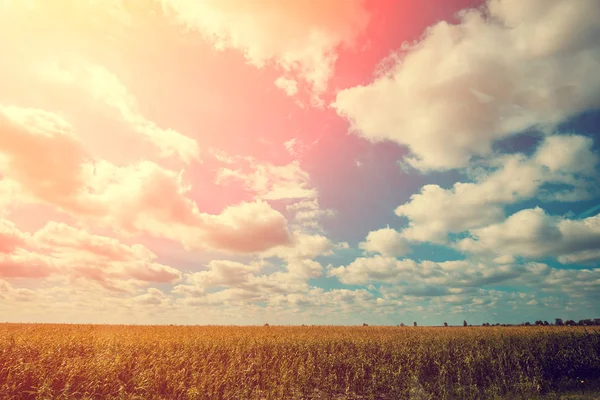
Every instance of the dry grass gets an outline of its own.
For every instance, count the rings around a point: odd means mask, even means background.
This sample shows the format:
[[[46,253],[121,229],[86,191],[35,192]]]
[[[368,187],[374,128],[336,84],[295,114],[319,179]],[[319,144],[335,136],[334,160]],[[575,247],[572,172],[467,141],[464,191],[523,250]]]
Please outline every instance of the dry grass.
[[[584,395],[590,383],[600,378],[600,332],[578,327],[436,328],[388,327],[169,327],[0,324],[0,397],[10,399],[76,398],[81,399],[310,399],[439,399],[528,398],[569,385]]]

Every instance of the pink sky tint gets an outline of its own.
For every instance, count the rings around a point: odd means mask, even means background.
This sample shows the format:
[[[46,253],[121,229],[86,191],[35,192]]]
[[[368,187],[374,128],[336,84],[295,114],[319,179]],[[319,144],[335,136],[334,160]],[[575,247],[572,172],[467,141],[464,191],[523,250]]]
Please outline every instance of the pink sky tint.
[[[86,313],[107,321],[257,322],[270,316],[292,322],[298,313],[323,322],[329,314],[345,322],[375,315],[382,320],[403,310],[433,310],[431,315],[443,315],[451,310],[432,296],[459,295],[465,310],[484,306],[467,302],[476,293],[493,301],[513,301],[481,281],[465,279],[475,270],[480,276],[538,278],[535,271],[572,283],[577,277],[569,272],[552,273],[554,266],[532,267],[538,253],[521,263],[522,248],[505,246],[513,238],[496,232],[522,202],[539,202],[538,220],[565,221],[570,238],[559,243],[566,252],[552,254],[555,264],[595,261],[596,219],[581,225],[545,209],[549,202],[591,201],[600,195],[594,187],[598,164],[597,142],[576,132],[543,131],[529,141],[532,147],[515,146],[512,153],[496,150],[497,139],[516,136],[516,127],[555,120],[533,117],[555,115],[561,120],[596,103],[600,79],[581,80],[600,58],[594,37],[598,32],[594,0],[565,11],[557,0],[531,0],[531,7],[517,0],[285,0],[0,0],[0,315],[29,315],[32,319],[81,320]],[[500,74],[516,91],[504,97],[484,94]],[[504,126],[500,136],[482,129],[522,114],[529,117]],[[538,42],[558,22],[555,45]],[[487,40],[502,37],[511,57]],[[583,100],[568,109],[560,92]],[[444,287],[435,286],[441,268],[454,268],[443,276]],[[569,293],[552,293],[566,307]],[[549,14],[531,12],[547,1]],[[535,81],[535,90],[521,93],[527,82]],[[47,315],[40,316],[40,305],[47,305]],[[484,108],[490,118],[478,118]]]

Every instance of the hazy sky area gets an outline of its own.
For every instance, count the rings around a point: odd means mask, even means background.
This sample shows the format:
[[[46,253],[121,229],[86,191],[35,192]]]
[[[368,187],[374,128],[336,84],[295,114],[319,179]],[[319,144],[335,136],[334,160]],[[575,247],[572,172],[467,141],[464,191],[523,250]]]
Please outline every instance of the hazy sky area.
[[[596,0],[121,0],[0,0],[0,321],[183,324],[411,324],[428,325],[533,321],[600,317],[600,1]]]

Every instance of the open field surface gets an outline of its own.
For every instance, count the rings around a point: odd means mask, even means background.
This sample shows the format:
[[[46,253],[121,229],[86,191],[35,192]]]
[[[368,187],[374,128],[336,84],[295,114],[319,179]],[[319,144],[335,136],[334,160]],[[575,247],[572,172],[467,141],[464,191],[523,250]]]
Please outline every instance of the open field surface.
[[[77,398],[88,399],[252,399],[315,398],[322,399],[449,399],[510,398],[555,398],[557,390],[569,389],[566,399],[588,398],[600,376],[600,332],[598,328],[568,327],[499,327],[439,328],[417,327],[225,327],[45,325],[3,324],[0,328],[0,392],[2,398],[15,399]]]

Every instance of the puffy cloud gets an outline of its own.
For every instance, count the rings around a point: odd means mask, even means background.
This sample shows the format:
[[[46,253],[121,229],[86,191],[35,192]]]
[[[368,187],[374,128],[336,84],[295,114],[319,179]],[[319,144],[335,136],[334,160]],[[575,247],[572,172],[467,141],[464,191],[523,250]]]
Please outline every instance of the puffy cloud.
[[[188,282],[203,289],[212,287],[225,286],[236,286],[248,282],[253,275],[260,270],[260,265],[249,265],[227,260],[213,260],[207,266],[209,270],[190,274],[187,278]]]
[[[229,163],[240,162],[245,164],[239,168],[221,168],[217,174],[216,183],[220,184],[232,182],[241,182],[247,191],[254,193],[256,198],[267,201],[285,200],[292,203],[286,205],[287,211],[292,212],[294,220],[294,229],[302,231],[322,232],[321,221],[322,217],[334,215],[334,211],[329,209],[322,209],[319,204],[317,191],[311,183],[309,174],[302,169],[298,161],[294,161],[286,165],[278,166],[267,163],[261,163],[250,157],[225,158]],[[291,152],[296,146],[296,142],[294,140],[285,143]]]
[[[252,157],[231,156],[224,152],[212,149],[212,153],[219,161],[230,165],[237,164],[237,168],[230,167],[218,169],[216,180],[216,184],[230,184],[234,182],[240,182],[248,192],[252,192],[257,200],[274,201],[282,200],[287,202],[286,209],[293,214],[294,222],[293,229],[301,231],[311,231],[315,233],[322,232],[321,221],[322,217],[335,215],[334,210],[320,208],[317,189],[311,183],[310,175],[300,166],[299,161],[295,160],[288,164],[278,166],[268,163],[258,161]],[[295,154],[303,145],[294,138],[284,144],[288,152]]]
[[[266,300],[275,294],[283,294],[306,293],[310,288],[306,282],[310,279],[322,276],[323,266],[313,259],[318,256],[332,254],[335,249],[342,245],[332,243],[327,237],[316,235],[294,234],[290,246],[278,246],[259,254],[262,260],[252,263],[244,263],[227,260],[214,260],[207,263],[205,271],[186,274],[185,283],[174,287],[174,293],[183,296],[183,302],[190,305],[245,304]],[[269,274],[261,273],[264,265],[270,265],[267,258],[279,258],[285,262],[283,272],[278,266],[276,271]]]
[[[283,77],[280,77],[275,80],[275,85],[282,90],[288,95],[291,96],[295,95],[298,91],[298,84],[295,80],[291,79],[287,79]]]
[[[53,275],[62,275],[77,279],[83,278],[94,281],[109,289],[121,289],[129,281],[147,283],[151,282],[166,283],[177,281],[182,276],[178,270],[155,262],[156,255],[144,246],[137,244],[131,246],[121,243],[116,239],[92,234],[82,229],[78,229],[62,223],[50,222],[32,235],[22,232],[8,221],[0,220],[0,277],[44,278]]]
[[[318,262],[313,260],[307,259],[302,260],[292,260],[285,266],[291,275],[297,276],[303,278],[317,278],[322,276],[323,266]]]
[[[144,231],[156,236],[178,240],[177,236],[182,227],[193,226],[199,214],[196,203],[187,197],[190,187],[183,184],[182,174],[161,167],[149,161],[121,167],[105,161],[98,161],[94,163],[86,164],[82,173],[87,183],[87,190],[78,197],[78,201],[86,205],[91,210],[84,215],[94,222],[132,233]]]
[[[353,40],[366,26],[368,17],[361,0],[352,0],[336,3],[315,1],[254,3],[242,0],[224,1],[212,0],[199,2],[192,0],[162,0],[167,11],[171,11],[178,21],[188,27],[198,31],[214,44],[217,49],[233,48],[242,51],[249,63],[260,68],[269,63],[273,63],[281,69],[284,75],[279,82],[281,87],[283,82],[292,95],[297,90],[290,90],[290,82],[300,80],[308,85],[311,91],[317,95],[323,93],[332,74],[337,56],[336,51],[339,46],[352,44]]]
[[[90,233],[82,229],[77,229],[66,224],[50,221],[43,227],[32,235],[32,241],[41,246],[54,249],[65,249],[82,251],[104,259],[109,259],[113,261],[123,261],[135,259],[153,260],[157,256],[144,246],[137,244],[130,246],[124,244],[120,242],[115,238],[90,234]]]
[[[323,217],[331,217],[336,215],[336,211],[333,209],[322,209],[317,198],[314,199],[309,199],[301,200],[287,206],[286,207],[288,211],[294,212],[294,221],[301,230],[310,230],[318,232],[322,232],[321,219]]]
[[[378,253],[384,256],[396,257],[404,255],[409,252],[409,247],[405,239],[400,232],[390,228],[385,228],[378,230],[369,232],[365,241],[360,243],[359,247],[369,253]]]
[[[190,247],[211,247],[228,251],[249,252],[263,251],[271,247],[289,243],[289,237],[286,218],[263,201],[234,205],[227,208],[219,215],[200,213],[195,202],[187,196],[190,187],[183,184],[182,172],[177,173],[147,161],[125,166],[117,166],[106,161],[90,159],[67,122],[56,115],[42,110],[4,107],[0,111],[0,130],[4,139],[0,144],[0,166],[4,179],[17,183],[30,200],[48,203],[90,221],[131,233],[146,232],[156,236],[179,241]]]
[[[238,252],[260,252],[281,245],[290,244],[291,238],[287,226],[287,221],[283,215],[269,206],[266,202],[258,201],[250,203],[242,203],[238,205],[227,207],[220,215],[200,214],[200,221],[201,232],[198,240],[204,240],[209,247]],[[190,245],[195,245],[182,236],[181,241]]]
[[[329,275],[338,278],[342,283],[356,285],[360,285],[370,283],[403,284],[407,286],[408,291],[421,291],[430,295],[437,293],[449,293],[452,288],[460,289],[500,283],[529,274],[534,275],[541,274],[534,265],[498,265],[474,262],[466,260],[441,262],[423,261],[419,262],[409,259],[398,260],[394,257],[386,257],[377,255],[372,257],[362,257],[358,258],[348,265],[329,269]]]
[[[333,243],[328,237],[321,235],[312,235],[301,233],[295,233],[290,243],[283,246],[278,246],[261,253],[262,258],[277,257],[288,261],[295,260],[299,260],[312,259],[319,256],[333,254],[334,250],[347,247],[347,243]]]
[[[252,302],[265,301],[275,294],[300,293],[306,292],[309,288],[305,281],[309,277],[305,274],[300,274],[281,272],[275,272],[268,275],[258,275],[261,269],[259,264],[246,264],[225,260],[213,260],[207,266],[208,270],[186,275],[185,284],[175,286],[173,290],[175,294],[183,296],[182,302],[189,305],[215,305],[236,303],[242,305],[247,305]],[[208,289],[212,289],[209,293]]]
[[[146,293],[136,296],[131,300],[131,302],[138,305],[147,306],[160,306],[170,303],[170,299],[165,293],[160,290],[156,288],[148,288]]]
[[[467,260],[439,262],[425,261],[418,262],[408,259],[398,260],[394,257],[373,256],[358,258],[348,265],[328,269],[329,276],[335,277],[344,284],[355,285],[376,284],[381,295],[382,305],[396,310],[401,305],[398,300],[409,302],[419,298],[427,298],[440,297],[442,302],[453,301],[459,303],[472,302],[476,299],[482,300],[480,294],[487,287],[486,292],[496,285],[510,285],[516,290],[526,287],[530,296],[538,297],[543,294],[567,295],[568,297],[584,299],[587,304],[597,304],[600,285],[600,268],[586,269],[560,269],[552,268],[545,264],[533,262],[521,264],[507,262],[502,264],[479,262]],[[480,303],[490,307],[494,306],[495,300],[491,299]],[[460,313],[466,310],[455,310]]]
[[[274,246],[289,243],[287,221],[284,216],[262,201],[247,202],[229,206],[221,213],[216,215],[199,212],[196,203],[186,196],[191,187],[183,185],[182,174],[167,170],[151,162],[143,162],[137,165],[126,167],[117,167],[108,163],[98,163],[89,172],[91,181],[96,194],[89,195],[89,201],[103,210],[103,224],[115,225],[132,232],[140,230],[158,237],[162,237],[178,241],[189,247],[201,248],[206,247],[237,252],[251,252],[262,251]]]
[[[260,256],[265,259],[275,257],[284,260],[286,263],[285,267],[290,275],[301,279],[316,278],[322,276],[323,266],[313,259],[320,256],[326,256],[334,254],[336,250],[348,248],[348,244],[344,242],[340,243],[334,243],[328,237],[320,235],[313,235],[302,233],[295,233],[292,237],[292,241],[289,245],[275,247],[267,251],[261,253]]]
[[[349,119],[356,133],[372,141],[392,141],[408,147],[414,155],[406,160],[411,166],[423,170],[466,167],[473,155],[484,156],[490,154],[494,142],[532,127],[548,127],[582,111],[600,106],[600,77],[595,72],[600,61],[600,22],[594,16],[600,12],[600,3],[594,0],[581,0],[575,3],[556,0],[537,0],[525,2],[517,0],[489,0],[484,8],[459,13],[460,21],[457,25],[440,22],[428,28],[420,42],[406,46],[390,58],[394,65],[389,72],[367,85],[342,90],[333,105],[339,114]]]
[[[571,220],[563,217],[547,215],[540,207],[522,210],[512,215],[502,222],[470,231],[472,237],[461,240],[457,247],[466,252],[519,256],[537,259],[556,256],[561,263],[589,263],[596,264],[600,259],[600,214],[580,220]]]
[[[593,142],[590,138],[573,135],[547,136],[539,146],[535,153],[529,157],[519,154],[507,155],[491,160],[492,172],[485,171],[478,176],[475,182],[468,183],[456,182],[451,189],[444,189],[437,185],[424,185],[419,193],[412,196],[410,201],[398,207],[395,211],[397,215],[407,217],[410,224],[401,234],[408,240],[421,241],[445,242],[447,234],[451,232],[461,232],[499,222],[504,218],[503,206],[534,197],[538,195],[548,200],[556,199],[565,200],[569,197],[573,200],[583,200],[589,197],[597,187],[595,178],[598,161],[598,155],[592,150]],[[548,192],[544,190],[544,185],[550,183],[564,185],[566,190]]]
[[[329,275],[336,277],[343,283],[352,285],[361,284],[366,284],[371,281],[392,282],[396,282],[404,272],[413,272],[418,268],[418,264],[414,261],[409,259],[403,260],[398,260],[394,257],[386,257],[379,255],[367,258],[365,257],[358,258],[348,265],[329,269]]]
[[[535,156],[536,164],[547,168],[553,173],[559,173],[564,176],[570,176],[576,174],[592,175],[598,163],[598,154],[592,150],[593,144],[592,139],[586,137],[573,135],[555,135],[546,138],[542,144],[537,150]]]
[[[20,248],[16,248],[11,253],[0,254],[0,277],[7,278],[45,278],[58,271],[58,269],[51,258],[44,255],[31,252]]]
[[[30,301],[36,298],[36,293],[32,290],[25,288],[19,288],[15,287],[8,282],[0,279],[0,299],[6,302],[11,301],[15,301],[19,302],[26,301]]]
[[[315,189],[310,185],[310,178],[307,172],[301,168],[298,161],[294,161],[289,164],[282,166],[276,166],[251,160],[248,167],[250,171],[245,172],[240,169],[235,169],[223,168],[218,171],[216,181],[218,184],[229,181],[238,181],[242,182],[247,190],[255,193],[257,198],[265,200],[300,199],[316,197],[317,193]]]
[[[287,222],[284,216],[262,201],[232,205],[216,215],[199,212],[195,202],[187,197],[190,187],[183,185],[182,175],[165,169],[151,162],[143,162],[129,167],[116,167],[109,163],[96,164],[94,169],[90,173],[90,181],[96,192],[89,197],[90,204],[97,204],[102,213],[101,222],[107,225],[115,225],[130,232],[143,231],[158,237],[163,237],[181,242],[187,247],[205,248],[206,247],[237,252],[256,252],[289,242]]]
[[[277,307],[292,307],[292,310],[297,311],[306,310],[306,314],[313,316],[322,316],[330,320],[331,315],[345,316],[343,317],[363,315],[366,313],[373,313],[377,312],[377,300],[374,295],[363,289],[349,290],[351,289],[334,289],[325,291],[323,288],[312,288],[305,293],[295,293],[272,296],[269,300],[269,305]]]
[[[27,235],[22,232],[10,221],[4,219],[0,219],[0,254],[8,254],[13,252],[16,248],[25,246],[28,239]]]
[[[448,232],[460,232],[474,226],[479,226],[499,220],[504,216],[503,209],[497,204],[488,204],[485,199],[468,193],[479,186],[475,184],[463,183],[457,183],[452,190],[444,189],[436,185],[426,185],[422,187],[420,193],[412,196],[410,201],[398,207],[395,211],[397,215],[408,217],[410,226],[402,231],[402,236],[411,241],[421,241],[444,242]]]

